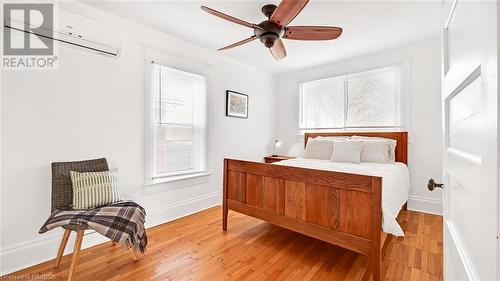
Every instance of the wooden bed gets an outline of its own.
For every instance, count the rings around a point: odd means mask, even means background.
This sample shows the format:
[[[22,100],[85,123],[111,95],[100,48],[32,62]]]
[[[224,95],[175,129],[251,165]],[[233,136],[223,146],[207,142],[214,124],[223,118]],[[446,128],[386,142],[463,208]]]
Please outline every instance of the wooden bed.
[[[238,160],[224,159],[224,178],[222,215],[223,231],[227,231],[227,221],[228,209],[254,217],[305,235],[310,236],[359,253],[369,257],[369,265],[365,273],[365,280],[372,276],[374,281],[380,280],[380,267],[381,251],[386,235],[381,229],[382,219],[381,202],[382,196],[381,177],[309,169]],[[407,132],[357,132],[349,133],[305,133],[305,143],[309,137],[324,136],[349,136],[353,135],[388,138],[397,140],[396,161],[407,164]]]

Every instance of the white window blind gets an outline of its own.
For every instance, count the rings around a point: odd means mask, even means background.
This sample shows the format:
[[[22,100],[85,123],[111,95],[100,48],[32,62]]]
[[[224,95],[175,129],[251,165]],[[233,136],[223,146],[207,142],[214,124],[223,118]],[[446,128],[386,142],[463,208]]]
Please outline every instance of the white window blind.
[[[156,178],[175,175],[202,172],[205,166],[204,160],[205,126],[205,110],[206,80],[203,76],[153,63],[151,76],[152,82],[152,114],[151,118],[152,122],[152,179]]]
[[[400,70],[399,66],[394,66],[363,72],[350,74],[318,80],[304,82],[300,83],[300,96],[299,129],[303,131],[308,130],[363,128],[400,127]]]

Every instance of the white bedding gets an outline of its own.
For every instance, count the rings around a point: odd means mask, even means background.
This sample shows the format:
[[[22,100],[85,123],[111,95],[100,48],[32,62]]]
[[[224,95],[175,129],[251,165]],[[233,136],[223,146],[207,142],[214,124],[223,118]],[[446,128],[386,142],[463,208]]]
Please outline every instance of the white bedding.
[[[281,165],[313,169],[342,172],[382,177],[382,230],[387,233],[397,236],[404,236],[404,232],[396,220],[398,214],[402,206],[407,202],[409,193],[409,171],[406,165],[400,162],[385,164],[366,162],[358,163],[333,162],[329,160],[314,159],[306,158],[297,158],[273,163],[277,165]]]

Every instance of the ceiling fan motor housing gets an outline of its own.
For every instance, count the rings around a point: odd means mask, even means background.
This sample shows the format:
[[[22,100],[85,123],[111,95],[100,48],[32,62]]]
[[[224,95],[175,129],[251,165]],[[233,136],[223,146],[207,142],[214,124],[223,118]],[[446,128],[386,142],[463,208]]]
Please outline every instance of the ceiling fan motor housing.
[[[284,29],[280,28],[278,25],[273,22],[269,20],[266,20],[257,25],[263,29],[254,28],[254,33],[264,45],[268,48],[270,48],[274,46],[274,42],[280,38],[284,35]]]

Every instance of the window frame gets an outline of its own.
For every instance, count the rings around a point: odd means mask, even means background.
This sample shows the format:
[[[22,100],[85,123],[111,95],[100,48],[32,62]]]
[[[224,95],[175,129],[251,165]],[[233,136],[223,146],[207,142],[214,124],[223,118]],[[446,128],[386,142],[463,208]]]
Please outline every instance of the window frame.
[[[207,115],[208,81],[208,71],[198,71],[194,68],[184,68],[177,64],[164,62],[160,60],[146,60],[146,107],[146,123],[146,160],[145,183],[146,186],[169,181],[186,180],[197,177],[210,175],[207,165],[207,124],[208,120]],[[192,124],[193,128],[193,169],[189,169],[162,173],[156,173],[156,128],[157,124],[154,120],[154,109],[155,97],[153,84],[155,80],[153,77],[155,71],[154,64],[203,78],[204,86],[204,92],[202,97],[193,99],[193,120]],[[200,112],[195,112],[197,107]]]
[[[298,127],[299,135],[303,135],[306,132],[339,131],[352,131],[368,129],[373,130],[401,130],[404,126],[404,112],[405,106],[403,102],[404,98],[403,77],[403,73],[404,65],[398,64],[393,64],[391,65],[383,66],[374,68],[335,75],[314,79],[299,81],[298,85],[299,91],[299,103],[298,107],[299,113]],[[349,76],[362,77],[361,75],[367,73],[381,72],[387,69],[392,69],[396,69],[396,78],[395,117],[395,125],[391,126],[347,126],[348,121],[349,99],[348,86],[349,80]],[[340,77],[342,77],[344,84],[344,96],[343,100],[344,104],[344,113],[343,111],[344,118],[342,127],[322,127],[310,128],[302,126],[303,122],[303,89],[302,85],[305,83]]]

